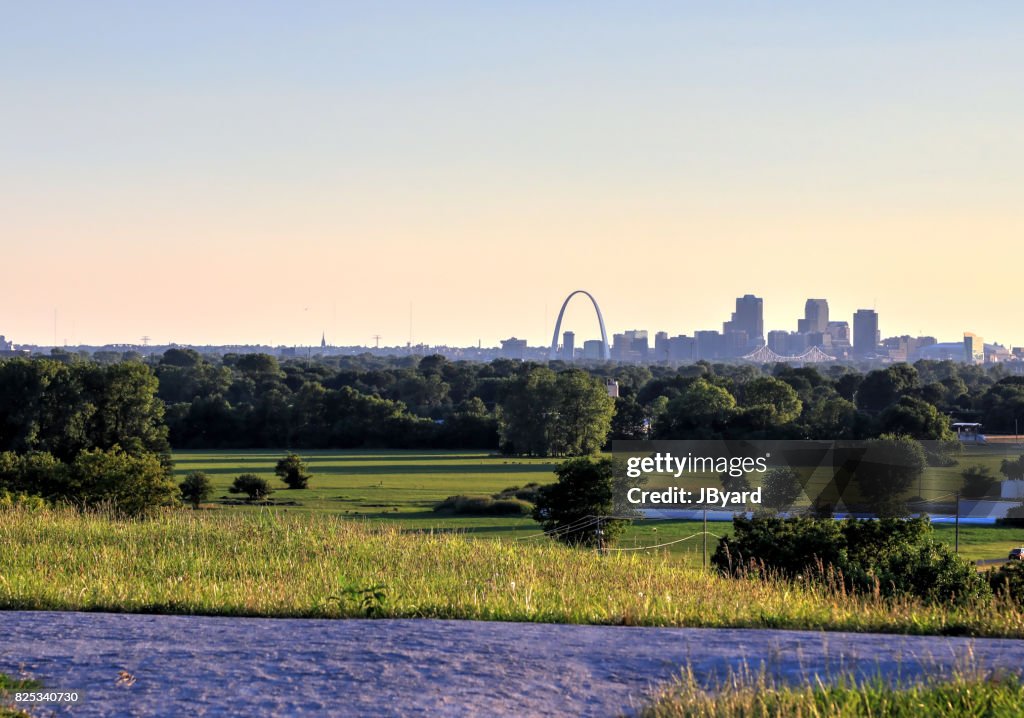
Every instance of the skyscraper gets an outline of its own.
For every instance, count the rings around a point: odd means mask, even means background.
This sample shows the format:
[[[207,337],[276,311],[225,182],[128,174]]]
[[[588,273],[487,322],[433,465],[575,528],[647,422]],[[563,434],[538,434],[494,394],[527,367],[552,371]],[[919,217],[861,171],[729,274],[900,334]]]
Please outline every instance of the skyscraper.
[[[563,331],[562,352],[562,358],[566,361],[573,361],[575,357],[575,334],[571,331]]]
[[[985,360],[985,355],[984,342],[982,337],[970,332],[965,332],[963,336],[964,346],[964,362],[972,364],[982,364]]]
[[[723,334],[727,335],[732,332],[745,332],[748,345],[761,345],[764,341],[763,318],[763,299],[750,294],[736,299],[736,309],[733,313],[731,320],[723,324]]]
[[[853,315],[853,352],[855,356],[870,356],[876,354],[879,343],[878,315],[876,311],[867,309],[860,309]]]
[[[819,332],[826,332],[829,322],[829,311],[827,299],[808,299],[805,304],[805,315],[803,319],[798,320],[798,332],[802,333]]]

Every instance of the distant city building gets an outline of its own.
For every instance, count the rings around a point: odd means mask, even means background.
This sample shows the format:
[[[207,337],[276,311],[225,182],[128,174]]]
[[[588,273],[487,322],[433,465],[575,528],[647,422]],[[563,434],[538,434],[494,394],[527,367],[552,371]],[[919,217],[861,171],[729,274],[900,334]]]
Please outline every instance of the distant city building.
[[[566,361],[573,361],[575,357],[575,334],[571,331],[563,332],[561,356]]]
[[[985,354],[986,362],[995,363],[1007,362],[1013,360],[1013,356],[1005,346],[998,344],[993,344],[985,346]]]
[[[695,332],[696,348],[696,358],[709,360],[722,358],[724,351],[724,342],[722,333],[712,330],[702,330]]]
[[[670,352],[670,341],[668,333],[663,331],[658,331],[655,336],[655,344],[653,360],[657,362],[669,361],[671,359]]]
[[[0,351],[13,351],[14,346],[12,342],[6,339],[5,335],[0,335]]]
[[[880,338],[878,323],[878,315],[876,311],[867,309],[860,309],[853,315],[853,354],[858,357],[869,357],[877,354]]]
[[[606,380],[606,390],[609,397],[615,398],[619,398],[619,385],[617,381],[610,378]]]
[[[501,340],[501,356],[504,358],[522,360],[526,356],[527,350],[527,341],[513,337],[506,340]]]
[[[731,320],[723,324],[723,336],[735,332],[743,332],[746,337],[746,343],[743,348],[750,346],[760,346],[764,341],[763,312],[763,299],[750,294],[736,299],[736,310],[732,314]],[[731,342],[727,339],[727,345],[736,341],[737,334]]]
[[[690,362],[695,361],[698,357],[696,350],[696,338],[684,335],[681,335],[670,338],[669,343],[669,360],[675,362]]]
[[[621,334],[614,334],[612,352],[612,358],[621,362],[647,362],[649,350],[648,332],[644,330],[629,330]]]
[[[964,332],[963,339],[964,355],[962,360],[967,363],[980,364],[985,362],[986,356],[984,343],[982,337],[970,332]]]
[[[798,333],[808,333],[812,332],[823,333],[827,331],[829,323],[829,311],[827,299],[808,299],[805,304],[805,313],[804,318],[798,321]]]
[[[922,350],[937,343],[935,337],[912,337],[908,335],[903,335],[898,337],[891,337],[884,339],[881,343],[882,353],[892,362],[913,362],[922,357]]]
[[[603,343],[599,340],[586,340],[583,344],[582,358],[585,360],[598,360],[602,359],[603,351]]]

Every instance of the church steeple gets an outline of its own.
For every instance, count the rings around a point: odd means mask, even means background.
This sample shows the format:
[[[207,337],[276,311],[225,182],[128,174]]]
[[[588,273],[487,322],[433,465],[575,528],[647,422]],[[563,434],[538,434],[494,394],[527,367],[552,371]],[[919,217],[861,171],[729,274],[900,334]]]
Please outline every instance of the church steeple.
[[[322,333],[321,345],[321,349],[326,349],[327,346],[325,337],[325,333],[326,332]]]

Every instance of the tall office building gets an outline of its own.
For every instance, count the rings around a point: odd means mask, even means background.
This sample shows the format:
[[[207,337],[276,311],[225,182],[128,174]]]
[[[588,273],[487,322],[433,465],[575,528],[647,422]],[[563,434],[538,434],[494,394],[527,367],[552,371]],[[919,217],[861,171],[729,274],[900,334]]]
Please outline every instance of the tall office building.
[[[669,360],[670,356],[669,336],[667,332],[663,331],[658,331],[655,336],[654,361],[660,362]]]
[[[571,331],[566,331],[563,333],[562,344],[562,358],[566,361],[573,361],[575,357],[575,334]]]
[[[853,355],[861,357],[877,354],[880,338],[878,326],[878,315],[876,311],[867,309],[860,309],[853,315]]]
[[[972,364],[981,364],[985,362],[985,353],[984,342],[982,337],[970,332],[965,332],[963,336],[964,348],[964,362]]]
[[[603,358],[603,352],[604,344],[599,340],[586,340],[583,344],[583,350],[582,355],[584,360],[599,360]]]
[[[501,355],[503,358],[523,360],[527,349],[527,341],[513,337],[506,340],[501,340]]]
[[[802,333],[819,332],[823,333],[827,331],[829,320],[829,311],[827,299],[808,299],[805,304],[805,314],[803,319],[798,320],[798,332]]]
[[[723,324],[723,334],[728,335],[732,332],[745,332],[748,346],[761,345],[764,341],[763,318],[763,299],[750,294],[736,299],[736,309],[733,313],[731,320]]]

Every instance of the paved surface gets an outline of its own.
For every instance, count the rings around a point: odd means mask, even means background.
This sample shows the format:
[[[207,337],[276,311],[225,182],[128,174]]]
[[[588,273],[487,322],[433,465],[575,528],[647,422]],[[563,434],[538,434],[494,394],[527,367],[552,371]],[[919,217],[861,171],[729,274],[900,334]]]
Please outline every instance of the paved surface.
[[[737,629],[670,629],[426,620],[291,620],[50,612],[5,612],[0,618],[0,672],[15,674],[21,667],[51,690],[81,689],[86,700],[72,711],[75,716],[164,716],[205,715],[280,716],[315,715],[348,716],[613,716],[636,711],[654,686],[672,678],[684,664],[691,663],[699,679],[712,684],[733,669],[764,665],[771,675],[786,680],[842,674],[909,679],[961,667],[1018,672],[1024,664],[1024,641]],[[134,685],[117,684],[120,670],[135,676]]]

